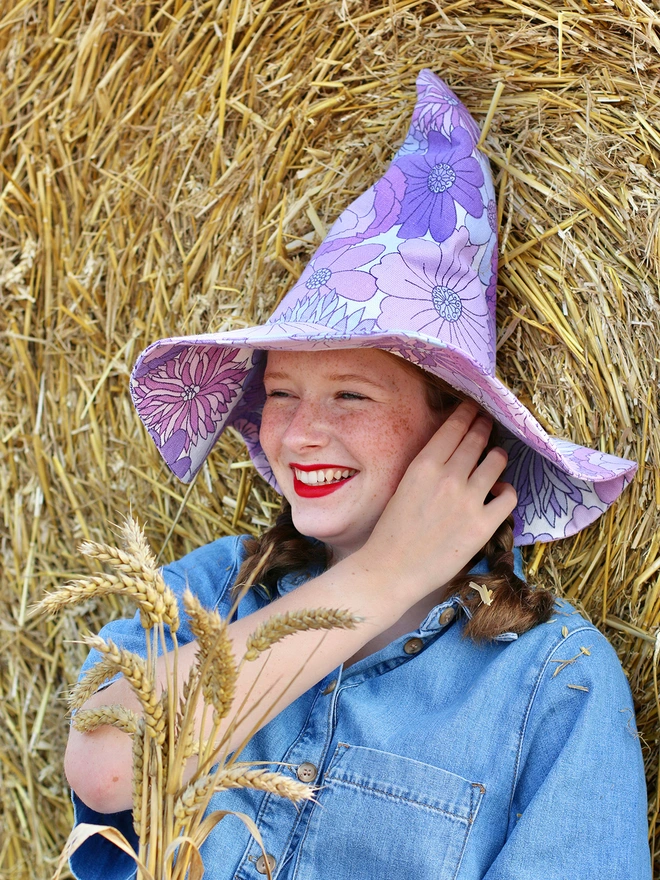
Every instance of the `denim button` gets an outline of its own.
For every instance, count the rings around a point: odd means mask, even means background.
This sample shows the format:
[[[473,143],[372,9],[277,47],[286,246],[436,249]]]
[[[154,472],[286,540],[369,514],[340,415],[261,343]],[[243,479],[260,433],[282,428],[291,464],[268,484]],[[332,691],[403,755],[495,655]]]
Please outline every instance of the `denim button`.
[[[406,641],[403,647],[403,649],[406,654],[413,655],[419,653],[423,647],[423,640],[417,637],[413,637]]]
[[[263,853],[257,860],[255,866],[258,873],[263,874],[267,874],[266,860],[271,872],[275,869],[277,863],[275,859],[272,855],[268,854],[264,857]]]
[[[305,762],[298,766],[296,775],[300,781],[309,783],[315,779],[318,771],[316,766],[309,762]]]
[[[335,689],[337,685],[337,680],[335,679],[330,682],[322,692],[323,695],[327,695],[332,693]]]
[[[440,624],[444,626],[452,622],[456,614],[455,608],[449,607],[442,612],[439,617]]]

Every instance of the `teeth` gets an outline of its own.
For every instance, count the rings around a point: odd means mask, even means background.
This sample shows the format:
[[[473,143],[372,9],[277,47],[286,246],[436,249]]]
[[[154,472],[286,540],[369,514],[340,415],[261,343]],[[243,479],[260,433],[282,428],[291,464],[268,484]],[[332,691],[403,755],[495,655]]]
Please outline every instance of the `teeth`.
[[[357,473],[356,469],[320,469],[316,471],[303,471],[296,468],[294,470],[297,479],[301,482],[307,485],[311,485],[326,484],[345,479]]]

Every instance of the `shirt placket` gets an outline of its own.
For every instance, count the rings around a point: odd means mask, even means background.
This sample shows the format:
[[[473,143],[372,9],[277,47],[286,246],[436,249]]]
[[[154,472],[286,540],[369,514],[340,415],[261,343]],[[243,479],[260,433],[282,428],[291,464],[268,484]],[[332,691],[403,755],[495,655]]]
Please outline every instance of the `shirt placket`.
[[[266,852],[265,856],[256,840],[251,842],[236,872],[235,880],[256,880],[266,875],[265,860],[269,862],[273,878],[284,878],[290,857],[295,852],[299,828],[309,806],[305,803],[293,806],[280,796],[268,794],[263,799],[256,821]],[[311,785],[319,781],[322,775],[329,747],[332,740],[335,705],[341,680],[341,666],[317,685],[315,699],[304,726],[299,735],[282,758],[284,766],[275,768],[284,774]]]

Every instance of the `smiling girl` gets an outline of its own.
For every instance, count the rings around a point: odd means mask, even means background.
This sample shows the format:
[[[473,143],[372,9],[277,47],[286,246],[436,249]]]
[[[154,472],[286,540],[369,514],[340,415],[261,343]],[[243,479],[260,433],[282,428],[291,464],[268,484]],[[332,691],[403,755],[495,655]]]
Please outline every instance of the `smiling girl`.
[[[609,643],[567,604],[525,584],[517,545],[572,535],[596,519],[619,495],[636,470],[632,463],[550,437],[495,375],[494,300],[497,267],[494,194],[487,162],[476,146],[479,130],[453,93],[428,70],[418,78],[418,101],[408,137],[383,178],[345,211],[268,324],[245,331],[163,340],[148,348],[134,369],[132,391],[137,410],[172,470],[187,482],[198,472],[221,431],[230,424],[242,433],[257,469],[285,498],[279,520],[260,538],[221,538],[163,570],[177,595],[188,585],[204,604],[228,614],[235,590],[268,554],[258,585],[243,597],[228,631],[240,655],[248,635],[272,614],[321,606],[348,608],[365,621],[356,629],[303,633],[275,645],[242,675],[236,699],[256,705],[291,682],[241,756],[246,761],[284,762],[290,775],[318,785],[317,799],[301,808],[263,792],[236,790],[215,795],[210,808],[246,812],[260,827],[273,877],[283,880],[382,880],[407,876],[437,880],[568,880],[593,876],[643,880],[650,877],[643,768],[627,682]],[[130,838],[131,740],[113,727],[71,733],[65,765],[79,820],[115,824]],[[202,851],[209,880],[255,879],[267,872],[260,849],[238,822],[218,824]],[[134,864],[110,843],[93,839],[74,854],[71,867],[79,878],[129,878]],[[102,633],[131,650],[142,650],[143,633],[137,620],[113,622]],[[140,710],[129,686],[120,679],[88,700],[87,708],[114,702]],[[179,632],[182,675],[196,659],[197,645],[185,624]],[[243,740],[251,721],[235,729],[233,743]]]

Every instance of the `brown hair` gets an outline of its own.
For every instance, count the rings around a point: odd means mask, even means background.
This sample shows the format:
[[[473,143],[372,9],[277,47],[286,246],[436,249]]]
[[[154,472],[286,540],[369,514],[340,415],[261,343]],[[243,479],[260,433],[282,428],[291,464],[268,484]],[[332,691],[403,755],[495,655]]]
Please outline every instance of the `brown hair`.
[[[487,561],[489,574],[476,575],[459,574],[448,584],[447,595],[458,595],[470,618],[465,626],[465,634],[476,640],[490,640],[506,632],[522,633],[551,618],[554,596],[545,589],[534,589],[514,573],[513,536],[513,517],[509,517],[471,561],[468,568],[484,557]],[[289,503],[283,499],[282,509],[275,522],[260,538],[247,538],[244,543],[246,555],[238,574],[235,590],[248,581],[268,552],[270,557],[259,577],[259,584],[271,598],[275,595],[277,582],[284,575],[294,572],[312,572],[325,569],[328,564],[327,550],[322,542],[305,538],[294,526]],[[405,359],[397,357],[397,361],[423,379],[428,406],[434,411],[441,412],[456,405],[464,396],[433,374],[416,366]],[[469,585],[475,580],[492,592],[491,605],[483,603],[481,595]],[[487,450],[497,445],[497,428],[494,427]]]

